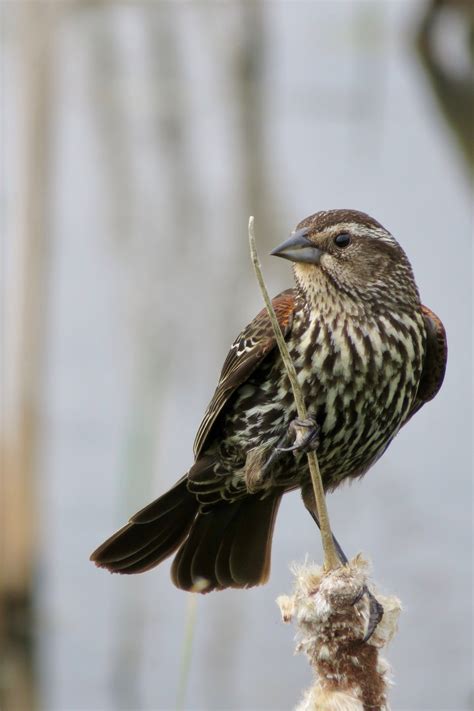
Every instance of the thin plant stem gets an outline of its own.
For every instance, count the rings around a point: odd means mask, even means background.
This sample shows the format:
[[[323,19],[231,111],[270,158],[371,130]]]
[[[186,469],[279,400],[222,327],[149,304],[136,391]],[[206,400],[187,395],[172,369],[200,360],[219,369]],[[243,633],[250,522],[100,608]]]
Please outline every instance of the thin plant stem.
[[[193,593],[188,595],[186,618],[185,633],[180,671],[176,707],[176,711],[183,711],[185,707],[186,694],[188,686],[192,654],[193,642],[196,624],[197,612],[197,595]]]
[[[251,257],[258,283],[271,321],[278,347],[290,381],[299,418],[305,420],[308,416],[302,392],[299,384],[295,367],[291,358],[265,284],[255,242],[254,219],[252,215],[249,219],[248,233]],[[318,515],[324,556],[324,567],[326,571],[333,570],[340,565],[332,536],[322,480],[317,457],[315,451],[308,451],[307,455]]]

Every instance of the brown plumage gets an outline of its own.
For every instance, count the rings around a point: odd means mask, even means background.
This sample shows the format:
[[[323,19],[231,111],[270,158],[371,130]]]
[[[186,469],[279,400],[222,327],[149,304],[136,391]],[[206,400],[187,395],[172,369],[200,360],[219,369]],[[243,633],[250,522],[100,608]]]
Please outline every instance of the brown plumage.
[[[349,209],[319,212],[300,223],[290,239],[272,253],[293,261],[296,288],[287,290],[272,301],[298,373],[308,411],[317,423],[319,436],[317,452],[325,489],[332,490],[347,478],[361,476],[381,456],[402,425],[438,392],[443,380],[447,354],[445,331],[437,315],[421,304],[409,261],[394,237],[369,215]],[[265,309],[237,336],[224,363],[218,385],[195,438],[195,463],[171,490],[133,516],[128,524],[101,545],[90,557],[99,566],[124,574],[145,572],[178,550],[172,566],[173,581],[181,589],[207,591],[232,587],[248,587],[266,582],[269,574],[272,532],[281,495],[300,486],[306,507],[315,514],[306,459],[304,452],[274,454],[296,415],[291,389],[278,352],[268,316]]]

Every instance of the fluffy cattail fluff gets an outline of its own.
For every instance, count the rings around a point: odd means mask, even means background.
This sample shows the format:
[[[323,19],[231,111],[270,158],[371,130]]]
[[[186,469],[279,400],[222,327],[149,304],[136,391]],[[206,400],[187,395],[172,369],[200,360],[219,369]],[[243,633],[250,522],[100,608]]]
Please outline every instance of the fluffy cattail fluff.
[[[401,607],[400,601],[395,597],[376,596],[383,607],[383,617],[368,641],[364,641],[368,631],[370,615],[369,598],[366,592],[367,588],[374,592],[368,580],[368,564],[360,554],[347,564],[327,573],[316,564],[295,566],[293,570],[296,579],[294,594],[290,596],[281,596],[277,600],[284,622],[295,620],[298,627],[296,651],[306,654],[315,673],[315,684],[306,691],[295,711],[388,711],[387,692],[391,682],[389,665],[378,653],[391,640],[396,631]]]

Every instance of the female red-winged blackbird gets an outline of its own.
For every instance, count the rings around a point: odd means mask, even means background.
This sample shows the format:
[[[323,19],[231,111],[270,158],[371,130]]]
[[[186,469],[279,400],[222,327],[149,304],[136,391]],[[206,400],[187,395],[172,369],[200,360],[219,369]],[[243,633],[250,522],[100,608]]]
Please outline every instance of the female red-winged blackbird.
[[[409,260],[393,236],[374,219],[353,209],[320,212],[303,220],[289,239],[271,253],[293,261],[296,287],[279,294],[272,302],[298,373],[308,411],[317,428],[317,455],[326,491],[333,489],[346,479],[361,476],[381,456],[402,425],[438,392],[443,380],[447,355],[446,337],[442,323],[434,313],[421,304]],[[230,587],[248,587],[266,582],[269,574],[272,532],[281,495],[300,486],[306,507],[315,515],[306,457],[304,451],[284,451],[281,446],[296,415],[292,392],[275,341],[269,318],[265,309],[239,335],[226,358],[216,390],[195,438],[195,464],[169,491],[133,516],[129,523],[100,546],[90,557],[97,565],[125,575],[150,570],[179,548],[172,566],[172,579],[180,589],[208,591]]]

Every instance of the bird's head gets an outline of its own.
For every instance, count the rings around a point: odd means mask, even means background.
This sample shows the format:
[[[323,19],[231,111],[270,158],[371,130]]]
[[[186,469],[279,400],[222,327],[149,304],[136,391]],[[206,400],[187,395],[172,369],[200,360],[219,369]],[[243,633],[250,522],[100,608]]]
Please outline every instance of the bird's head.
[[[270,253],[293,261],[296,281],[307,297],[312,298],[320,307],[322,298],[332,295],[338,302],[341,297],[347,304],[377,310],[381,308],[419,307],[419,296],[410,264],[403,250],[393,236],[378,222],[366,214],[355,210],[332,210],[317,213],[301,221],[288,240]]]

